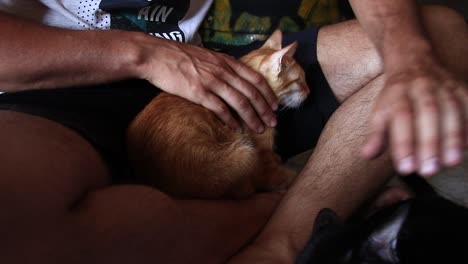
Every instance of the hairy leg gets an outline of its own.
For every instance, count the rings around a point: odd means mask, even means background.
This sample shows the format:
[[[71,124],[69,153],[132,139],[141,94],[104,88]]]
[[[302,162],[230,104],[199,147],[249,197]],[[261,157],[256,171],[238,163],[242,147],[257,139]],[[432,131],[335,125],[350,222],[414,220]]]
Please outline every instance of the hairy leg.
[[[383,78],[378,78],[347,100],[333,115],[325,128],[313,154],[300,174],[287,192],[276,211],[265,228],[254,243],[249,248],[233,258],[232,263],[291,263],[292,259],[300,252],[311,234],[316,215],[322,208],[331,208],[343,217],[347,217],[368,198],[376,193],[393,174],[389,162],[388,156],[384,155],[373,161],[365,161],[359,158],[359,145],[363,143],[365,138],[364,132],[367,117],[371,109],[371,102],[375,99],[383,83]]]
[[[0,140],[2,147],[0,151],[0,204],[7,214],[0,215],[0,232],[2,236],[0,243],[0,259],[6,263],[95,263],[99,262],[134,263],[139,260],[176,263],[196,262],[202,258],[213,257],[202,263],[220,262],[254,236],[274,208],[277,196],[262,197],[249,201],[231,202],[176,201],[155,190],[147,187],[130,185],[110,187],[108,174],[99,156],[88,143],[72,132],[52,122],[22,114],[0,111]],[[369,105],[381,84],[378,55],[376,61],[369,63],[358,63],[366,56],[354,56],[357,60],[347,65],[355,70],[354,74],[364,73],[360,86],[358,76],[353,80],[355,85],[347,85],[346,71],[335,68],[342,75],[341,82],[331,80],[332,70],[328,71],[319,47],[319,58],[338,98],[342,101],[353,94],[330,121],[319,144],[318,149],[264,232],[257,241],[273,241],[273,248],[279,254],[300,249],[311,230],[316,212],[323,207],[331,207],[343,216],[347,215],[388,178],[388,163],[385,157],[369,163],[360,161],[353,151],[362,141]],[[346,129],[355,132],[355,139],[346,133]],[[451,67],[459,67],[451,60],[447,60]],[[458,49],[450,45],[450,53]],[[356,93],[366,83],[366,88]],[[331,57],[335,52],[327,52]]]
[[[254,243],[232,259],[232,263],[291,263],[295,257],[303,248],[311,233],[316,216],[322,208],[331,208],[341,216],[346,218],[370,197],[376,194],[393,175],[389,155],[385,153],[375,160],[367,161],[360,158],[360,147],[363,145],[367,129],[367,122],[374,102],[383,86],[385,79],[381,59],[355,20],[324,28],[319,34],[318,49],[319,60],[336,96],[340,102],[344,102],[331,118],[324,130],[316,148],[308,163],[286,194],[272,218]],[[465,23],[460,24],[458,17],[451,19],[446,14],[453,14],[451,10],[429,8],[424,11],[424,21],[437,50],[444,62],[455,74],[466,73],[459,78],[466,76],[467,64],[458,57],[467,53],[466,39],[456,39],[457,31],[466,32]]]
[[[3,212],[0,216],[0,263],[205,263],[219,263],[227,259],[256,235],[268,219],[280,198],[278,194],[258,195],[251,199],[242,201],[177,201],[150,187],[135,185],[111,186],[109,174],[101,158],[90,144],[73,131],[49,120],[25,114],[0,110],[0,206]]]

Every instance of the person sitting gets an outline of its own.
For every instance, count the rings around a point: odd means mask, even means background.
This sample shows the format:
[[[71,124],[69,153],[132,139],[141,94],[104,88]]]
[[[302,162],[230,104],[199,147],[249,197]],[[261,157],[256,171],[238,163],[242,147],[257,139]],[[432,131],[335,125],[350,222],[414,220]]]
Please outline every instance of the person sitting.
[[[323,27],[309,29],[285,37],[299,44],[298,58],[310,77],[311,99],[298,113],[283,119],[296,125],[294,132],[310,146],[317,144],[313,155],[286,194],[261,193],[240,201],[177,200],[152,187],[129,183],[115,184],[126,177],[125,130],[131,120],[160,90],[186,98],[211,110],[223,121],[234,128],[240,127],[230,110],[234,110],[250,129],[259,132],[278,123],[274,111],[279,107],[264,78],[228,55],[203,48],[196,31],[212,0],[173,1],[86,1],[52,0],[14,1],[0,0],[0,91],[4,92],[0,97],[0,205],[4,212],[0,217],[0,260],[4,263],[193,263],[290,263],[304,246],[313,227],[316,215],[323,208],[330,208],[345,219],[366,200],[376,194],[393,174],[393,166],[401,175],[417,171],[426,178],[434,174],[442,167],[459,164],[468,141],[467,114],[468,99],[466,54],[468,33],[465,20],[452,10],[441,7],[419,7],[413,0],[350,0],[357,19]],[[306,146],[301,144],[291,146],[294,151]]]

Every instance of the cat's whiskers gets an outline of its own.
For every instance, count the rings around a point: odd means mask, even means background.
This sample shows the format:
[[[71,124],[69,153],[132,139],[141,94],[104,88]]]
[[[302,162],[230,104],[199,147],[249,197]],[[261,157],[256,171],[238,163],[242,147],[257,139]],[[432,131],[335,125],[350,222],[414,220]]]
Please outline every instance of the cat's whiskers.
[[[284,105],[280,105],[279,111],[283,111],[283,110],[288,108],[288,106]]]

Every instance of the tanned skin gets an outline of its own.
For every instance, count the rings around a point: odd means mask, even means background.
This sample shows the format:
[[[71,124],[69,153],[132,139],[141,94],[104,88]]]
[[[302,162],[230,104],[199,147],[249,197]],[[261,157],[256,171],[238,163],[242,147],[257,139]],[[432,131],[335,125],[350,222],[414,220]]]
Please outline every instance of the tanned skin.
[[[415,1],[401,0],[396,1],[354,0],[352,6],[356,13],[360,26],[353,22],[346,22],[340,25],[325,27],[319,35],[318,56],[326,77],[339,100],[346,97],[347,93],[337,92],[340,86],[354,84],[357,76],[364,87],[346,99],[329,121],[312,156],[304,169],[288,191],[268,223],[256,240],[232,259],[230,263],[292,263],[304,247],[311,233],[317,213],[323,208],[331,208],[345,219],[361,204],[374,193],[392,176],[391,159],[401,173],[418,171],[425,176],[431,176],[443,166],[450,166],[460,163],[462,159],[461,151],[467,146],[468,91],[465,80],[468,75],[468,64],[462,59],[467,55],[468,33],[466,23],[463,18],[447,8],[431,7],[420,9],[416,6]],[[330,48],[332,42],[355,48],[356,53]],[[359,157],[359,153],[370,160],[366,161]],[[341,80],[339,75],[354,81]],[[342,54],[350,54],[347,60]],[[371,71],[367,70],[369,65],[373,66]],[[336,76],[337,68],[341,74]],[[457,33],[449,31],[455,28]],[[391,151],[384,151],[388,146]],[[351,36],[344,32],[352,32]]]
[[[468,88],[466,84],[467,78],[460,70],[449,71],[462,64],[463,56],[449,60],[437,51],[421,21],[421,15],[415,1],[401,0],[390,1],[350,0],[360,23],[376,47],[384,61],[385,86],[376,102],[370,123],[370,135],[363,149],[363,156],[367,158],[375,157],[384,150],[387,140],[395,167],[402,174],[417,172],[424,176],[430,176],[438,172],[441,167],[458,165],[463,159],[463,149],[468,146]],[[460,35],[461,41],[466,43],[467,29]],[[459,67],[463,72],[467,68]],[[461,80],[456,78],[466,78]]]
[[[234,263],[292,263],[308,239],[318,212],[323,208],[331,208],[345,218],[380,190],[393,174],[391,159],[398,148],[393,146],[394,130],[421,131],[418,126],[426,126],[432,132],[435,123],[443,125],[436,135],[449,130],[466,131],[466,105],[466,87],[456,79],[468,76],[466,62],[459,60],[468,53],[466,21],[454,12],[445,8],[426,8],[419,12],[413,1],[357,0],[352,2],[359,19],[325,27],[319,31],[317,54],[325,76],[341,105],[329,121],[308,164],[276,207],[280,195],[272,193],[263,194],[241,201],[176,200],[153,188],[139,185],[111,186],[111,176],[102,158],[92,145],[76,132],[44,118],[11,111],[0,111],[0,206],[6,214],[0,214],[0,263],[223,263],[230,259]],[[217,102],[221,98],[233,107],[253,129],[259,129],[260,120],[255,121],[255,110],[268,125],[270,108],[275,108],[269,96],[264,96],[264,102],[245,110],[241,107],[263,95],[264,82],[225,56],[199,48],[152,38],[139,33],[114,31],[80,32],[52,28],[7,15],[0,15],[0,84],[4,91],[35,88],[66,87],[111,81],[115,76],[144,78],[172,93],[179,93],[215,111],[222,120],[229,123],[229,118]],[[392,107],[410,92],[442,89],[447,92],[433,93],[429,102],[437,102],[438,107],[428,112],[444,118],[431,118],[429,114],[411,114],[400,124],[399,111],[385,111],[384,126],[375,125],[371,115],[379,113],[380,106]],[[397,157],[396,164],[400,166],[401,159],[427,148],[425,144],[410,144],[411,150]],[[455,104],[446,104],[442,99],[450,91],[457,99]],[[436,88],[420,87],[415,79],[438,84]],[[175,88],[195,82],[197,89],[180,91]],[[421,54],[400,43],[422,45]],[[391,152],[377,155],[389,140]],[[400,47],[407,56],[395,54],[392,46]],[[410,106],[419,109],[418,101],[408,100]],[[362,150],[370,130],[371,135],[368,147]],[[425,142],[422,138],[417,131],[414,142]],[[246,90],[257,91],[257,96],[250,97]],[[371,161],[361,158],[360,153],[369,158],[379,156]],[[217,82],[219,88],[213,87],[209,80]],[[426,155],[414,159],[426,161]],[[419,162],[415,161],[414,170],[419,169]],[[454,83],[451,89],[443,83]],[[389,25],[405,22],[399,27]],[[164,79],[154,76],[158,71]],[[404,73],[408,78],[396,77]],[[180,72],[172,71],[176,65]]]
[[[102,83],[131,78],[145,79],[167,92],[178,95],[212,110],[223,121],[234,128],[238,128],[239,124],[232,116],[226,104],[232,107],[249,126],[253,131],[262,132],[265,126],[276,126],[276,118],[273,112],[277,107],[277,99],[262,76],[228,56],[195,46],[157,38],[141,33],[112,30],[104,31],[81,31],[61,29],[42,25],[14,17],[0,12],[0,22],[2,26],[0,30],[0,86],[4,92],[9,92],[27,89],[67,87]]]

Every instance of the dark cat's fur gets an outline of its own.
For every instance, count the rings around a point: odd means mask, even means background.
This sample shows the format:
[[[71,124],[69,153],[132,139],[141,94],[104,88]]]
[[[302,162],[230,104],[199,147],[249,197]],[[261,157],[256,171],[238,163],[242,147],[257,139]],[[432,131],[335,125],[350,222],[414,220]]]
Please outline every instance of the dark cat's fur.
[[[143,177],[145,181],[174,196],[183,197],[211,198],[248,196],[257,190],[268,190],[282,188],[289,184],[295,174],[281,165],[279,157],[273,152],[274,129],[268,129],[262,134],[253,133],[245,127],[242,131],[235,131],[228,127],[210,111],[185,99],[166,93],[162,93],[150,102],[131,124],[128,131],[128,144],[130,157],[135,167],[138,177]],[[282,105],[296,108],[305,100],[309,92],[302,69],[292,57],[296,48],[296,42],[282,49],[281,44],[282,39],[281,32],[276,31],[262,47],[242,57],[241,61],[263,75],[274,91]]]
[[[418,185],[415,198],[384,209],[372,216],[368,220],[345,224],[330,210],[323,210],[317,218],[314,232],[302,255],[297,259],[296,264],[405,264],[460,263],[468,263],[468,209],[457,205],[439,196],[422,180],[413,176],[412,181]]]

